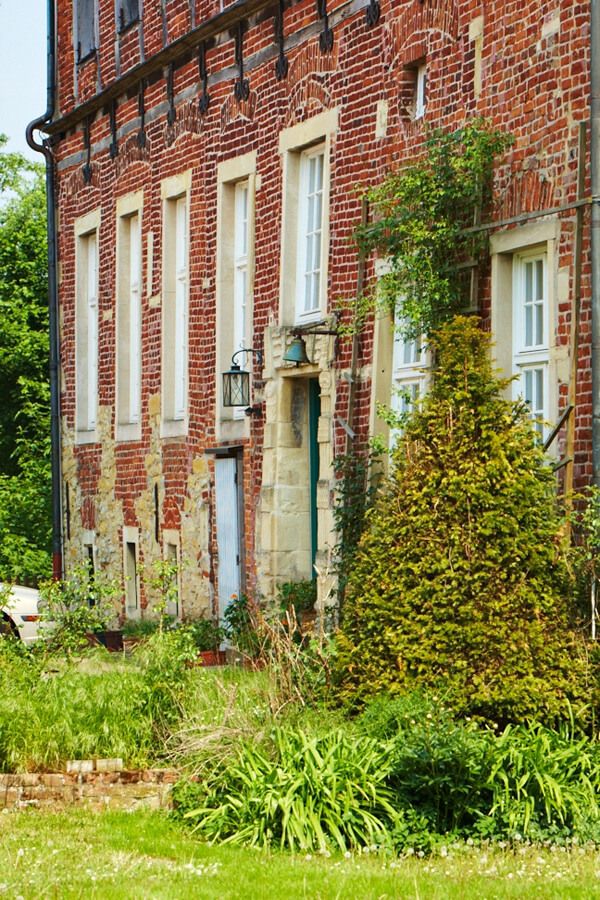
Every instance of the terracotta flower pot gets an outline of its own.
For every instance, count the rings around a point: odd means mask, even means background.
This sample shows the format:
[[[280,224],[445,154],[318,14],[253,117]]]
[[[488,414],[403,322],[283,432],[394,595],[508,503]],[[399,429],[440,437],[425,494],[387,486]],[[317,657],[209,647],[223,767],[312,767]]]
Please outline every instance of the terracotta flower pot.
[[[199,656],[202,662],[202,665],[206,667],[217,666],[222,666],[226,664],[226,651],[218,650],[207,650],[199,652]]]

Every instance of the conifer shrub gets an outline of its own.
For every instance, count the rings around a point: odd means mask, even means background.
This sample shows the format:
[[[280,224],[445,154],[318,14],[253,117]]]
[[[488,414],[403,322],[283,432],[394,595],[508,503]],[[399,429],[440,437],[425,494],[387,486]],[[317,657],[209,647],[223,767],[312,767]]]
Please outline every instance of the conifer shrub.
[[[556,502],[555,477],[547,464],[524,405],[504,399],[502,393],[509,381],[496,379],[492,369],[489,336],[483,333],[476,318],[458,317],[443,326],[431,340],[437,365],[431,390],[407,422],[394,453],[391,474],[370,514],[349,578],[338,648],[338,679],[340,695],[348,705],[357,706],[378,693],[401,694],[421,687],[440,691],[451,711],[504,723],[536,719],[550,723],[566,715],[570,703],[580,718],[591,697],[584,648],[571,621],[569,597],[570,586],[562,539],[562,518]]]

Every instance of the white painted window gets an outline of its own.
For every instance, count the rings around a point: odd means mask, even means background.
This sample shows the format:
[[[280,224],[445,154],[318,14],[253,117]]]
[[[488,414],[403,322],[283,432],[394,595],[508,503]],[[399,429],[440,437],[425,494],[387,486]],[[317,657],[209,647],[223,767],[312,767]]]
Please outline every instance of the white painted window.
[[[248,328],[248,283],[249,221],[248,213],[249,205],[249,189],[248,180],[235,185],[234,259],[233,263],[234,271],[233,340],[234,352],[247,346]]]
[[[97,422],[98,390],[98,236],[96,230],[78,237],[77,274],[77,332],[76,336],[77,428],[79,432],[95,432]]]
[[[117,368],[118,422],[119,426],[137,425],[140,421],[141,403],[141,240],[140,213],[135,213],[118,218],[118,283],[117,306]]]
[[[419,119],[424,117],[426,109],[427,95],[427,70],[426,65],[423,61],[416,69],[415,96],[415,119]]]
[[[549,393],[548,375],[549,367],[549,330],[547,268],[546,253],[540,252],[514,256],[513,266],[513,373],[518,376],[513,387],[515,397],[522,397],[528,405],[538,433],[543,438],[550,415],[548,399]]]
[[[180,419],[184,417],[186,409],[187,381],[187,305],[188,271],[187,222],[187,205],[185,197],[181,197],[176,200],[175,270],[174,346],[174,386],[173,419]]]
[[[314,149],[303,151],[300,157],[298,211],[298,235],[296,285],[296,309],[298,321],[314,318],[320,311],[323,243],[324,164],[325,158],[325,148],[321,146]]]
[[[232,353],[249,346],[249,298],[248,294],[249,274],[249,185],[248,180],[234,184],[234,235],[233,270],[233,346]],[[241,355],[236,361],[242,364],[242,368],[248,369],[252,367],[252,355]],[[245,409],[235,407],[232,412],[233,418],[240,419],[245,418]]]
[[[399,416],[403,416],[409,413],[418,402],[426,388],[426,369],[427,363],[425,350],[421,339],[407,339],[400,333],[396,332],[394,337],[391,408]],[[394,445],[402,432],[402,427],[392,429],[390,436],[390,447]]]
[[[173,422],[182,423],[186,420],[188,381],[188,205],[187,194],[165,200],[164,219],[164,273],[163,334],[163,423]]]

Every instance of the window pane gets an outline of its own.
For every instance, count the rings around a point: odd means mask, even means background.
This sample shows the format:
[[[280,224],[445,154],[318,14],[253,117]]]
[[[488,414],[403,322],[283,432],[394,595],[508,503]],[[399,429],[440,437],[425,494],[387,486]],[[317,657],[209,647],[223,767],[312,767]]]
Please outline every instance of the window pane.
[[[544,291],[543,264],[543,260],[536,260],[535,267],[536,265],[536,290],[535,297],[538,301],[543,299]]]
[[[529,303],[525,308],[524,312],[525,316],[525,338],[524,343],[525,347],[531,347],[533,342],[533,312],[532,307]]]
[[[95,0],[75,0],[77,13],[77,54],[78,60],[85,59],[92,51],[96,49],[95,30],[95,15],[96,5]]]

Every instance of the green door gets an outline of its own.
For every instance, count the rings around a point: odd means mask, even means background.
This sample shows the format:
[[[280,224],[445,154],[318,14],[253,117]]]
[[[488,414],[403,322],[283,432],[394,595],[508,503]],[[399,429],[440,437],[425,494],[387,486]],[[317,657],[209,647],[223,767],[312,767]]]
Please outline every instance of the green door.
[[[311,548],[312,578],[316,578],[314,567],[318,543],[317,496],[317,486],[319,478],[319,460],[318,425],[321,409],[321,402],[319,384],[317,379],[311,379],[308,384],[308,411],[309,455],[310,508]]]

